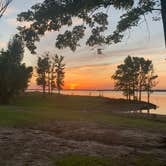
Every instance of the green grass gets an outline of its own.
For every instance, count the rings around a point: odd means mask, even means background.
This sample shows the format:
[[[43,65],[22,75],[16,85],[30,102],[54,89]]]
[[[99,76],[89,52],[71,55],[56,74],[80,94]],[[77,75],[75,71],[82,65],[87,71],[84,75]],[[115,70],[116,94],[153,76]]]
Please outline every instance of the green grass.
[[[105,157],[84,156],[79,155],[70,155],[66,156],[63,156],[51,159],[54,165],[55,164],[57,166],[130,166],[128,165],[135,166],[160,166],[165,164],[163,163],[159,160],[150,155],[140,155],[135,157],[129,156],[131,157],[124,157],[120,159],[116,159]]]
[[[99,97],[73,96],[62,96],[57,95],[44,97],[39,93],[29,93],[24,96],[19,97],[9,106],[0,106],[0,126],[19,126],[21,127],[27,125],[31,125],[44,122],[58,120],[81,121],[91,122],[104,123],[113,125],[117,126],[138,127],[144,127],[151,128],[162,129],[166,130],[166,123],[162,122],[157,122],[153,120],[138,118],[129,117],[122,115],[112,113],[104,110],[112,109],[113,105],[108,103],[108,99]]]

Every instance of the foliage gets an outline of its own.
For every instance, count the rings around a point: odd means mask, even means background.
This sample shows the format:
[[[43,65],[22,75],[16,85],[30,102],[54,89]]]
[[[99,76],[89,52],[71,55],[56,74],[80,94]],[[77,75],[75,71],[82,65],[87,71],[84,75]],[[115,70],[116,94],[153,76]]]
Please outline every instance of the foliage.
[[[32,67],[26,67],[26,65],[21,63],[21,62],[23,58],[24,49],[24,45],[20,36],[16,35],[15,35],[8,45],[8,49],[6,51],[2,50],[0,53],[0,103],[7,104],[5,103],[9,103],[10,99],[13,97],[26,89],[28,85],[28,82],[32,74]]]
[[[30,27],[17,27],[23,37],[26,43],[26,45],[32,53],[35,53],[36,48],[35,43],[36,41],[40,41],[40,38],[48,31],[59,31],[65,26],[74,26],[71,30],[67,30],[62,34],[58,34],[56,41],[56,48],[62,49],[68,47],[74,52],[79,45],[79,41],[83,38],[86,33],[87,28],[88,30],[88,34],[90,34],[87,39],[86,44],[90,46],[100,45],[105,44],[111,44],[120,42],[122,39],[126,30],[138,25],[142,19],[145,19],[145,15],[149,13],[156,14],[156,11],[161,12],[162,16],[163,16],[166,10],[165,3],[161,0],[161,5],[158,0],[95,0],[84,0],[80,1],[74,0],[65,0],[61,1],[55,0],[46,0],[42,3],[39,3],[31,7],[31,9],[18,15],[18,21],[22,22],[25,21],[31,23]],[[125,9],[126,13],[122,15],[120,20],[117,25],[117,28],[110,34],[107,30],[111,23],[108,20],[109,14],[108,12],[111,6],[118,10]],[[74,18],[79,19],[78,25],[74,25]],[[165,24],[165,17],[162,17]],[[163,25],[166,27],[166,24]]]
[[[141,95],[143,90],[146,90],[148,94],[149,95],[152,90],[152,88],[156,86],[156,84],[155,80],[158,76],[154,74],[154,71],[152,61],[148,60],[143,59],[145,58],[133,57],[129,56],[124,60],[124,64],[122,64],[117,67],[117,71],[115,73],[112,77],[116,82],[115,84],[115,88],[118,90],[122,90],[125,96],[127,96],[127,99],[131,100],[131,96],[133,96],[133,99],[137,99],[141,100]],[[149,103],[149,98],[150,96],[148,96],[148,101]]]
[[[43,57],[40,57],[38,58],[37,71],[38,76],[36,82],[37,80],[37,85],[41,85],[43,88],[43,93],[45,93],[46,89],[46,87],[48,87],[48,91],[50,95],[54,89],[57,88],[57,89],[60,94],[60,90],[63,88],[64,84],[64,77],[65,71],[64,73],[65,65],[63,62],[64,58],[63,56],[59,56],[56,54],[55,56],[51,56],[51,54],[49,53],[45,53],[47,54]]]
[[[49,70],[50,65],[49,60],[49,56],[47,53],[43,58],[39,57],[38,59],[37,66],[36,70],[37,68],[37,72],[38,76],[36,82],[37,80],[37,85],[41,85],[43,89],[43,93],[45,93],[47,82],[47,74]]]
[[[65,74],[64,70],[65,68],[65,64],[63,63],[64,57],[62,56],[55,55],[55,60],[54,58],[55,63],[55,67],[56,77],[56,86],[59,94],[61,89],[62,91],[62,89],[64,85],[64,78]]]

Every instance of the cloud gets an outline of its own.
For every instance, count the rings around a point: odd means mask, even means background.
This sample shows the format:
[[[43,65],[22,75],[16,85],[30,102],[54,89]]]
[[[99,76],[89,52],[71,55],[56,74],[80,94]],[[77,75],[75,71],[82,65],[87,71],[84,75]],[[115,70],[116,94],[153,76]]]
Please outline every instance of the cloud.
[[[100,68],[101,68],[105,67],[103,68],[112,66],[112,64],[110,63],[104,63],[102,64],[97,64],[89,65],[75,66],[71,67],[67,67],[67,70],[75,70],[73,69],[81,70],[85,70],[86,68],[86,70]]]

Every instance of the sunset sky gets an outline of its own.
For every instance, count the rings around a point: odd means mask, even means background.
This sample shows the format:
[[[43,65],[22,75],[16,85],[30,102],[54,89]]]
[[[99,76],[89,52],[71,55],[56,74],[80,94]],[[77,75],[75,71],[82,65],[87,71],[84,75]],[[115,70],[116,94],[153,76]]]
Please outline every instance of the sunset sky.
[[[166,89],[166,50],[164,45],[163,30],[161,21],[156,22],[152,21],[152,16],[147,16],[148,26],[144,23],[137,27],[132,29],[130,33],[126,31],[126,36],[122,42],[116,45],[107,46],[99,47],[93,49],[83,45],[74,52],[73,52],[68,49],[58,50],[54,47],[56,38],[58,32],[47,33],[45,37],[42,38],[40,43],[37,44],[37,55],[31,55],[29,51],[26,49],[24,61],[27,65],[36,66],[37,57],[45,52],[49,51],[54,54],[57,53],[61,55],[65,56],[66,70],[65,84],[65,88],[70,89],[112,89],[114,83],[111,77],[115,70],[118,64],[122,63],[127,55],[144,57],[152,60],[154,64],[155,70],[159,77],[158,79],[159,83],[157,87],[159,89]],[[0,21],[0,29],[1,27],[0,36],[0,48],[4,48],[11,37],[17,32],[16,27],[21,24],[16,21],[17,14],[30,8],[34,4],[43,0],[13,0],[4,17]],[[111,23],[109,28],[109,32],[110,31],[115,28],[117,22],[120,15],[123,11],[116,11],[113,9],[111,9],[109,19]],[[31,82],[30,88],[35,88],[36,86],[35,80],[34,76]],[[96,50],[98,48],[104,49],[102,55],[97,55]],[[78,24],[80,20],[74,18],[74,25]],[[64,28],[62,31],[66,30]]]

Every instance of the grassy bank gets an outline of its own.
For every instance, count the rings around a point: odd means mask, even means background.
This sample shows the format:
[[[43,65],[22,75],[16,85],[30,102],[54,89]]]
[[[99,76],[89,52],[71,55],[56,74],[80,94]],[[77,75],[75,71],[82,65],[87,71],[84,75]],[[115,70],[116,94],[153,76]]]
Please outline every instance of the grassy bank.
[[[143,118],[139,116],[135,116],[135,114],[129,115],[131,114],[124,114],[120,112],[133,110],[138,107],[138,102],[136,106],[132,103],[131,104],[124,100],[112,99],[97,97],[75,96],[68,96],[60,95],[48,96],[44,97],[39,93],[27,93],[27,94],[16,99],[11,105],[7,106],[0,106],[0,125],[13,126],[18,126],[31,125],[43,122],[58,120],[81,121],[93,122],[104,123],[108,123],[117,126],[140,127],[151,127],[155,128],[166,129],[166,125],[165,120],[163,123],[159,121],[157,123],[156,118],[146,117],[148,118]]]

